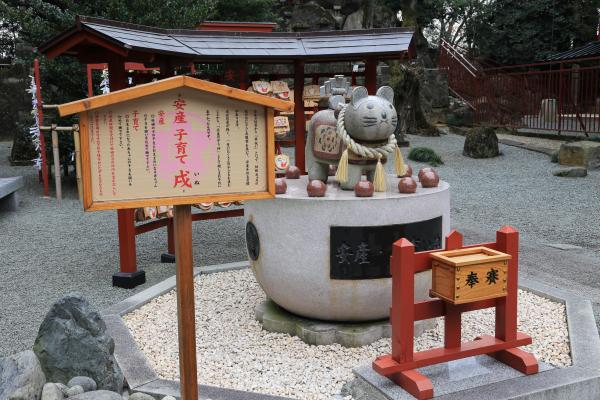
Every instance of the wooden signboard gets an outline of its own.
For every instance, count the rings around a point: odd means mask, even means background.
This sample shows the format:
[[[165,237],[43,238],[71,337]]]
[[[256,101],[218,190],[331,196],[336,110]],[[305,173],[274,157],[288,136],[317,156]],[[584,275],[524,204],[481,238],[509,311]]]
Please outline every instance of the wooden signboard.
[[[293,103],[188,77],[179,76],[59,106],[60,116],[79,114],[84,209],[88,211],[166,205],[174,205],[174,220],[181,398],[185,400],[197,400],[198,393],[195,335],[195,318],[191,204],[207,202],[270,198],[274,197],[275,166],[274,161],[274,110],[291,111],[295,107]]]
[[[267,97],[188,77],[179,76],[59,106],[61,116],[79,113],[80,125],[84,209],[97,210],[165,205],[190,204],[205,202],[268,198],[274,196],[274,154],[273,109],[292,110],[293,103]]]

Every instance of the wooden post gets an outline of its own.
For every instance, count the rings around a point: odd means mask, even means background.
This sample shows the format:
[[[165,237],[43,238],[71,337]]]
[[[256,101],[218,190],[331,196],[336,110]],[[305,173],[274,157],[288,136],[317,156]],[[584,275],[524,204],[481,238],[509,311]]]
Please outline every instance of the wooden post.
[[[414,246],[408,239],[403,238],[393,244],[391,263],[392,282],[393,286],[392,291],[392,308],[391,312],[392,334],[392,356],[395,361],[399,363],[409,362],[413,360],[414,342]]]
[[[444,348],[451,348],[460,347],[461,343],[461,316],[460,307],[447,303],[445,303],[445,309],[446,311],[444,319],[445,323],[444,328],[445,329],[444,336]],[[463,236],[458,231],[454,230],[446,236],[446,245],[445,243],[446,250],[460,249],[463,245]]]
[[[513,228],[509,226],[503,226],[497,233],[497,242],[498,246],[497,250],[511,255],[513,257],[508,261],[507,292],[507,296],[497,299],[496,314],[496,337],[504,341],[516,340],[517,328],[517,307],[518,285],[518,253],[519,239],[518,232]]]
[[[93,89],[93,78],[92,67],[91,63],[86,65],[87,77],[87,83],[88,97],[92,97],[94,96]]]
[[[51,139],[53,154],[54,175],[55,181],[56,197],[58,202],[61,202],[62,198],[62,190],[60,170],[59,146],[58,135],[56,128],[57,128],[56,124],[52,124],[51,129]]]
[[[44,194],[45,197],[49,197],[48,169],[46,155],[46,149],[44,133],[40,130],[40,149],[42,165],[41,168],[43,184]],[[38,113],[38,121],[40,128],[43,124],[43,106],[41,93],[39,61],[36,57],[34,60],[34,76],[36,88],[37,111]]]
[[[173,218],[168,218],[167,225],[167,244],[168,248],[166,253],[161,253],[161,263],[175,263],[175,248],[174,227]]]
[[[238,65],[239,89],[245,90],[248,88],[248,84],[247,80],[248,76],[248,65],[245,61],[240,61]]]
[[[365,62],[365,86],[367,90],[369,95],[375,95],[376,91],[377,79],[377,71],[378,59],[375,57],[368,57]]]
[[[198,394],[196,352],[195,307],[193,265],[192,236],[192,218],[190,205],[176,205],[174,209],[174,223],[175,239],[177,300],[178,314],[178,330],[181,396],[182,400],[198,400]]]
[[[120,268],[120,272],[113,274],[113,286],[128,288],[132,288],[141,284],[145,283],[145,272],[141,270],[137,271],[136,249],[135,216],[135,209],[117,209],[118,225]],[[109,76],[109,83],[111,92],[117,91],[127,87],[127,76],[125,68],[125,60],[116,56],[109,60],[108,66]]]
[[[74,151],[75,161],[76,178],[78,193],[78,197],[80,201],[83,201],[83,192],[81,172],[81,163],[80,146],[80,142],[79,125],[75,124],[73,127]]]
[[[295,164],[303,173],[306,171],[305,164],[305,121],[303,96],[304,82],[304,62],[300,60],[296,60],[294,64],[294,101],[295,105],[294,110],[294,121],[295,143]]]

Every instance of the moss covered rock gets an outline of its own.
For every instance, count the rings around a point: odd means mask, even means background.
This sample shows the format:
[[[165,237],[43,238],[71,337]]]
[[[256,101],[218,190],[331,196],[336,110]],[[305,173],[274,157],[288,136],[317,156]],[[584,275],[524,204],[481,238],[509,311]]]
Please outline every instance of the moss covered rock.
[[[491,158],[500,155],[497,136],[493,128],[487,127],[477,127],[467,133],[463,150],[463,155],[472,158]]]

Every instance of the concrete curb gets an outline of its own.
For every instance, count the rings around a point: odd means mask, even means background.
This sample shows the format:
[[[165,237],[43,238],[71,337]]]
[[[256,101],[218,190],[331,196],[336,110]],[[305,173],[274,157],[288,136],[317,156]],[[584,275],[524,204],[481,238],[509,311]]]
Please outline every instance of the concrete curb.
[[[467,389],[436,397],[436,399],[451,400],[464,400],[468,399],[489,400],[517,399],[546,400],[561,400],[565,399],[594,400],[600,398],[600,339],[596,325],[591,302],[567,291],[551,287],[529,279],[520,278],[520,288],[551,300],[564,303],[566,307],[570,346],[573,364],[569,367],[541,371],[535,375],[518,377],[482,386]],[[355,384],[359,393],[374,399],[390,399],[390,393],[383,388],[374,386],[369,382],[379,382],[378,378],[371,376],[371,367],[362,366],[353,370],[356,376]]]
[[[538,146],[530,144],[519,142],[515,140],[507,139],[498,139],[498,142],[502,144],[514,147],[522,148],[527,150],[544,154],[551,156],[555,151],[552,149],[541,146]]]
[[[135,392],[142,392],[158,398],[169,395],[180,399],[180,383],[176,381],[161,379],[152,368],[144,353],[139,350],[133,337],[121,317],[125,314],[141,307],[156,297],[168,292],[175,288],[175,277],[173,276],[133,296],[102,311],[102,316],[106,324],[109,333],[115,341],[115,348],[114,355],[125,376],[127,382],[131,390]],[[199,399],[222,400],[286,400],[287,398],[204,385],[199,385]],[[250,267],[247,261],[233,263],[216,265],[194,268],[194,276],[243,269]]]
[[[103,316],[108,315],[119,315],[121,316],[141,307],[153,299],[174,289],[176,284],[176,278],[173,276],[132,296],[100,312]],[[194,276],[202,274],[209,274],[213,273],[244,269],[250,267],[247,261],[199,267],[194,267]]]

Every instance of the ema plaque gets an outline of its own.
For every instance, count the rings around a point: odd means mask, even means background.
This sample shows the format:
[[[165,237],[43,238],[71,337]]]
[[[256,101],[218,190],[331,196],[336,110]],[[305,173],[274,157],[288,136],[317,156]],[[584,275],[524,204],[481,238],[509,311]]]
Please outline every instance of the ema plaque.
[[[442,217],[414,223],[379,226],[344,227],[333,225],[330,229],[330,279],[354,280],[367,279],[390,278],[390,259],[393,243],[403,237],[415,245],[415,251],[422,251],[438,249],[442,248]]]

